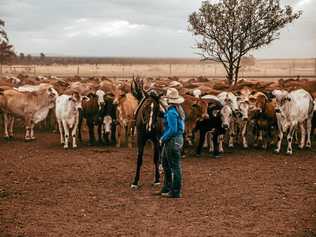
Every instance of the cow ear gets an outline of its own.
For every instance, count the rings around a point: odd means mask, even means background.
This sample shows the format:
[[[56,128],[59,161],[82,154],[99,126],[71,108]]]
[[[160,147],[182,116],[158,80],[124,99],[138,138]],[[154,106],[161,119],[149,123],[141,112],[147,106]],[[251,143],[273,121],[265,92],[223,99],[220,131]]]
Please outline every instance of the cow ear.
[[[82,101],[86,101],[86,102],[90,100],[90,98],[86,96],[83,96],[82,99]]]
[[[78,101],[80,98],[80,96],[78,92],[73,92],[72,97],[74,101]]]

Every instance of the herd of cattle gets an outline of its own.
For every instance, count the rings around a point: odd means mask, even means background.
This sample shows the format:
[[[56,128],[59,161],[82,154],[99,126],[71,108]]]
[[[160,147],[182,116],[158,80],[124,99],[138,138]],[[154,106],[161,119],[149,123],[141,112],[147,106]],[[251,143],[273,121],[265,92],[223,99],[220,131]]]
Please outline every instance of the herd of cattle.
[[[297,143],[300,149],[311,147],[311,140],[316,123],[316,81],[304,79],[293,79],[264,82],[240,80],[238,84],[231,88],[222,80],[212,80],[202,77],[190,79],[168,78],[134,78],[130,80],[109,79],[104,77],[81,78],[77,76],[69,78],[18,75],[17,77],[9,76],[0,79],[0,110],[3,115],[4,136],[7,140],[14,136],[14,121],[17,116],[24,120],[26,141],[34,140],[34,126],[43,120],[48,121],[60,130],[60,142],[68,149],[71,139],[73,148],[77,147],[77,139],[82,142],[81,127],[85,118],[89,133],[89,144],[93,145],[97,143],[114,144],[119,147],[123,144],[130,146],[135,135],[135,114],[141,101],[138,95],[145,92],[154,91],[159,95],[163,95],[167,88],[173,87],[178,89],[185,99],[183,106],[186,116],[186,123],[185,138],[187,144],[191,146],[196,144],[196,153],[201,154],[203,146],[207,146],[211,153],[215,149],[223,153],[226,139],[228,147],[233,147],[237,144],[241,144],[244,148],[248,148],[248,144],[266,149],[271,146],[275,147],[275,152],[280,153],[283,136],[287,133],[287,154],[293,154],[292,143]],[[199,139],[196,143],[195,135],[199,131]],[[97,140],[94,131],[97,126]]]

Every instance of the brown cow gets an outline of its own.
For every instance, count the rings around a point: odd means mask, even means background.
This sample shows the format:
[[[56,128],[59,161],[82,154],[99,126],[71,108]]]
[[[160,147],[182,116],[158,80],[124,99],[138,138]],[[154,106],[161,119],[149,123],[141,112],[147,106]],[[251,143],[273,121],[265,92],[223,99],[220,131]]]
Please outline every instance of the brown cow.
[[[262,145],[262,148],[266,149],[270,140],[272,145],[274,136],[273,132],[277,130],[277,120],[275,111],[277,104],[276,99],[269,100],[267,96],[261,92],[257,92],[257,93],[249,98],[252,108],[251,112],[255,127],[255,141],[254,146]]]
[[[185,138],[189,145],[192,145],[193,135],[194,130],[196,122],[199,120],[206,119],[208,118],[208,102],[190,95],[184,95],[182,96],[186,99],[185,100],[183,104],[183,108],[185,112],[186,116],[185,123],[186,121],[185,132]]]
[[[115,102],[113,103],[117,105],[117,121],[118,119],[117,130],[116,135],[117,147],[121,147],[123,137],[125,137],[125,142],[127,142],[129,147],[132,147],[132,144],[130,140],[129,141],[129,136],[134,135],[134,131],[135,123],[134,113],[136,110],[138,106],[138,100],[130,93],[126,93],[128,94],[121,95],[120,98],[115,98]]]
[[[113,91],[114,97],[113,104],[117,105],[117,116],[116,114],[117,122],[117,126],[116,137],[117,147],[121,147],[123,137],[125,138],[125,142],[128,143],[128,147],[132,147],[132,143],[128,136],[134,135],[135,122],[134,113],[138,106],[138,101],[136,97],[131,93],[127,90],[130,90],[131,86],[127,86],[127,83],[121,83],[116,84],[114,88],[114,93]]]
[[[0,108],[4,113],[4,121],[5,137],[8,138],[13,136],[13,125],[14,121],[13,116],[16,116],[24,118],[26,131],[25,136],[26,141],[35,139],[34,134],[34,126],[39,122],[45,119],[50,109],[54,107],[55,101],[58,95],[57,91],[52,87],[47,87],[49,88],[44,88],[37,91],[29,92],[21,92],[14,89],[5,90],[0,92]],[[8,130],[8,126],[10,129],[10,135]]]

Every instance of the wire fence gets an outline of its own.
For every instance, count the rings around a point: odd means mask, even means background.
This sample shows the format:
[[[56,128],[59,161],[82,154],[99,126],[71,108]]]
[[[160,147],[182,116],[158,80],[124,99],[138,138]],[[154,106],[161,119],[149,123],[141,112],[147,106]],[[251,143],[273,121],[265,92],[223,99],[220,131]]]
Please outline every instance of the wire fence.
[[[198,64],[90,64],[68,65],[57,64],[49,65],[37,65],[21,66],[17,65],[5,66],[2,67],[2,74],[17,74],[22,73],[38,75],[72,76],[77,75],[86,77],[93,76],[98,76],[117,77],[121,78],[130,77],[137,75],[145,77],[171,77],[175,76],[180,77],[192,77],[203,76],[217,78],[225,77],[226,73],[222,65],[218,63],[202,63]],[[281,59],[277,60],[257,60],[252,65],[246,64],[242,65],[239,76],[244,78],[289,77],[316,77],[316,59]]]

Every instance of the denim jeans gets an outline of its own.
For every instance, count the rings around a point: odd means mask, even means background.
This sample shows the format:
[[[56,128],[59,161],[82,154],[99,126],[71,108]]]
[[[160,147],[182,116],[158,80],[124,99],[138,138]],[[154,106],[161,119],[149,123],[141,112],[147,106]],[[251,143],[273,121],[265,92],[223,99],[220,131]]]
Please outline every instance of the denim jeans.
[[[173,137],[164,144],[162,152],[162,164],[164,171],[164,186],[163,184],[162,192],[170,192],[173,194],[171,195],[179,196],[181,192],[182,181],[181,160],[181,150],[183,146],[183,135],[178,135],[180,136]]]

